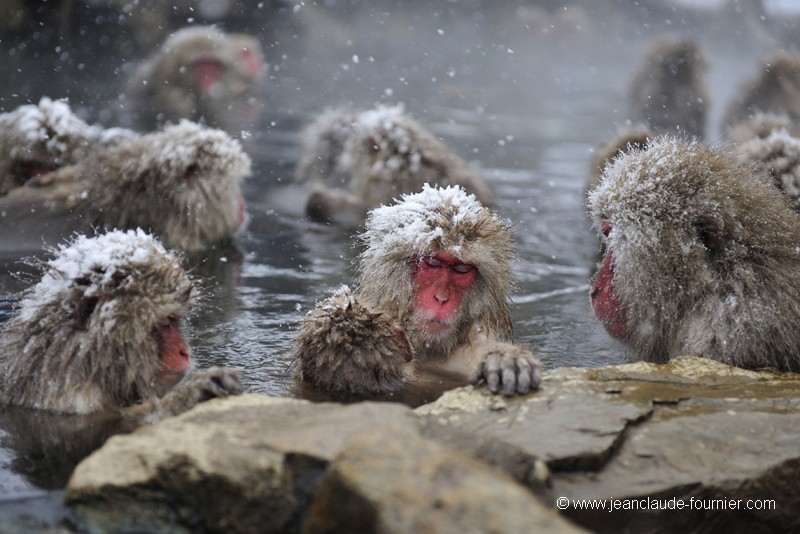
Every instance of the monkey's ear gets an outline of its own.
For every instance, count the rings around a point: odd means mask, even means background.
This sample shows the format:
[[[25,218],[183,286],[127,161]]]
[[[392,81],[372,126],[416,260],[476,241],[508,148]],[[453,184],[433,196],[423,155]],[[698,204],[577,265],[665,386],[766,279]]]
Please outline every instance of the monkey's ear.
[[[700,215],[695,218],[694,223],[698,238],[703,245],[713,254],[717,253],[722,248],[723,242],[723,233],[722,222],[710,215]]]
[[[76,329],[87,330],[89,320],[98,302],[98,297],[91,297],[81,296],[76,303],[73,312],[73,323]]]

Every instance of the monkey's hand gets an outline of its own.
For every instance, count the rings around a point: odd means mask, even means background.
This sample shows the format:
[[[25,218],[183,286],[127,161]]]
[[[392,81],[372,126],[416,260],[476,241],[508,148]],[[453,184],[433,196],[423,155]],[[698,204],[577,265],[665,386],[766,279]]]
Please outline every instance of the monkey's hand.
[[[236,370],[228,368],[213,367],[208,369],[196,371],[186,380],[182,382],[160,399],[154,413],[155,418],[147,416],[148,421],[156,420],[164,417],[176,415],[185,412],[199,403],[215,398],[241,394],[242,390],[240,373]]]
[[[524,394],[539,387],[541,379],[541,365],[537,358],[528,350],[509,343],[499,342],[493,342],[488,345],[484,358],[470,375],[470,384],[477,384],[483,379],[492,393],[498,393],[502,384],[502,393],[507,396],[511,396],[516,393]]]
[[[413,374],[412,351],[404,332],[394,320],[377,310],[372,310],[361,304],[348,287],[344,286],[306,315],[299,332],[293,356],[299,380],[309,384],[318,391],[354,395],[371,395],[395,391],[404,386]]]

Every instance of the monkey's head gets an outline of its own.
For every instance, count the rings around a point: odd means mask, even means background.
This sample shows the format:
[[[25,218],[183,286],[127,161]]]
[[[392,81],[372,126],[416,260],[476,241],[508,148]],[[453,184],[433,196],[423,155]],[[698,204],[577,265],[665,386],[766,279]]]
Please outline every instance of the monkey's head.
[[[297,165],[295,173],[295,181],[302,182],[317,180],[334,184],[339,187],[346,187],[350,177],[348,167],[349,162],[341,161],[348,158],[343,156],[346,142],[353,133],[358,114],[347,108],[333,108],[324,111],[316,119],[303,129],[301,136],[301,157]]]
[[[425,147],[431,144],[439,145],[419,124],[404,113],[403,106],[379,106],[361,113],[353,127],[353,134],[349,137],[341,162],[353,171],[351,186],[353,192],[360,196],[369,206],[378,206],[409,190],[416,190],[423,185],[421,179],[417,178],[427,164]]]
[[[663,67],[665,76],[678,80],[689,82],[696,76],[703,73],[707,68],[707,62],[704,55],[700,49],[693,41],[686,39],[679,39],[663,38],[655,41],[650,54]]]
[[[662,361],[676,338],[676,331],[687,323],[687,316],[715,316],[702,306],[720,306],[715,315],[724,315],[724,308],[740,305],[741,284],[755,284],[784,260],[796,264],[797,253],[794,247],[797,218],[776,190],[751,176],[751,169],[727,152],[673,138],[664,137],[652,140],[644,150],[636,149],[622,156],[606,169],[600,184],[589,196],[588,205],[596,227],[604,238],[607,251],[593,282],[591,299],[594,311],[611,335],[625,341],[647,360]]]
[[[34,177],[76,162],[82,158],[101,134],[101,129],[87,124],[72,113],[66,101],[43,97],[37,105],[23,105],[11,112],[0,115],[0,196]]]
[[[94,188],[88,200],[102,222],[110,226],[122,228],[145,228],[157,235],[169,247],[189,251],[200,250],[221,241],[230,240],[245,225],[247,217],[241,184],[251,170],[251,162],[239,143],[222,131],[184,120],[178,124],[165,127],[163,131],[124,141],[101,153],[97,178],[102,184]]]
[[[180,319],[188,312],[193,300],[193,286],[175,255],[167,252],[159,242],[141,230],[114,231],[91,238],[80,236],[57,250],[54,258],[45,263],[41,281],[27,291],[17,314],[11,321],[5,334],[4,347],[8,351],[5,389],[12,402],[38,408],[83,413],[110,407],[127,406],[163,393],[181,379],[190,366],[190,354],[178,328]],[[38,377],[30,384],[29,375]]]
[[[404,327],[415,350],[423,350],[428,354],[448,354],[456,346],[460,345],[473,327],[506,339],[510,338],[509,297],[514,282],[510,264],[514,254],[513,239],[508,225],[460,187],[435,188],[426,184],[420,193],[403,195],[402,200],[391,206],[382,206],[371,211],[366,222],[366,230],[360,237],[366,248],[359,258],[359,296],[372,305],[398,319]]]
[[[309,313],[298,334],[294,360],[302,380],[320,390],[339,394],[346,400],[399,389],[408,381],[413,373],[414,366],[407,364],[413,360],[412,349],[400,324],[396,319],[385,313],[370,311],[356,300],[347,286],[343,286]]]
[[[768,137],[776,130],[784,130],[791,135],[795,137],[800,137],[800,131],[794,125],[790,117],[785,114],[780,113],[756,112],[753,116],[742,120],[737,123],[730,128],[727,134],[728,141],[732,144],[736,145],[744,143],[754,139],[764,139]]]

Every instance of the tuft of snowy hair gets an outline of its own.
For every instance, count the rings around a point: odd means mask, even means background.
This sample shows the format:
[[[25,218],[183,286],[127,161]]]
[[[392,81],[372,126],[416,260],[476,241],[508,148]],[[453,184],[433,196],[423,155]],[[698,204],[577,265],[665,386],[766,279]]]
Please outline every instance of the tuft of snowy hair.
[[[12,152],[16,150],[27,150],[27,146],[33,145],[44,141],[47,151],[59,155],[65,155],[71,148],[66,141],[70,139],[97,139],[103,130],[98,127],[89,125],[73,114],[66,100],[53,100],[47,97],[42,97],[38,105],[29,105],[21,106],[6,116],[11,128],[17,131],[19,138],[25,140],[26,146],[12,148]],[[21,155],[12,153],[12,157],[17,157]]]
[[[23,321],[32,319],[37,308],[46,304],[60,299],[63,292],[71,287],[76,279],[86,279],[91,283],[83,293],[90,297],[105,285],[113,282],[119,267],[148,263],[153,253],[168,256],[162,244],[142,229],[126,231],[116,230],[95,237],[79,236],[69,243],[60,245],[54,250],[55,256],[44,264],[45,271],[40,282],[34,286],[20,305],[20,317]]]
[[[366,231],[360,236],[368,247],[369,256],[381,257],[392,251],[409,249],[422,252],[431,250],[435,242],[447,237],[446,226],[476,226],[484,215],[486,210],[473,194],[468,194],[461,186],[433,187],[426,183],[420,193],[403,194],[401,200],[390,206],[381,206],[371,211],[366,222]],[[459,243],[451,243],[452,251],[458,252]],[[446,210],[441,209],[446,205]]]

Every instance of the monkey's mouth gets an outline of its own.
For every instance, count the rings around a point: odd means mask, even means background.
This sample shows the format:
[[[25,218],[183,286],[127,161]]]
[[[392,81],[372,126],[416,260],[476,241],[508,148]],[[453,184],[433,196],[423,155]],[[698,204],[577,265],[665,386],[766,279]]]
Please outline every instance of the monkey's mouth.
[[[417,327],[426,334],[436,336],[448,333],[453,327],[452,321],[446,321],[424,318],[419,318],[417,322]]]

